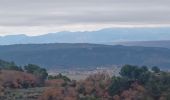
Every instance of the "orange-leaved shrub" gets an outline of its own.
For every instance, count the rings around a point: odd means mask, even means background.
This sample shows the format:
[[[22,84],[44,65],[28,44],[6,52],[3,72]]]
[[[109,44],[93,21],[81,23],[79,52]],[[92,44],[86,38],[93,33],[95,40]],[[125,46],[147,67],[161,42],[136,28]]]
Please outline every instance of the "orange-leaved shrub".
[[[10,70],[1,70],[0,74],[1,84],[4,88],[23,88],[34,87],[38,85],[37,79],[38,81],[37,77],[31,74],[25,72]]]

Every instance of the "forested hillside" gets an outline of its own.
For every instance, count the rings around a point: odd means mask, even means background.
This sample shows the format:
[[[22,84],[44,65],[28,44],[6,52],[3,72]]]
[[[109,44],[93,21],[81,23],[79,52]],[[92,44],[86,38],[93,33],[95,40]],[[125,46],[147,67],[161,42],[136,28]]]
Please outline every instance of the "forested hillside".
[[[51,68],[55,67],[56,68],[60,66],[63,68],[74,67],[98,66],[105,65],[120,65],[127,64],[140,65],[159,66],[163,68],[168,68],[170,64],[170,49],[163,48],[147,47],[127,46],[123,46],[119,45],[115,46],[108,45],[90,44],[66,44],[60,43],[62,44],[30,44],[16,45],[0,46],[0,59],[3,59],[9,61],[13,61],[20,65],[24,65],[30,63],[37,64],[41,66]]]
[[[113,45],[118,45],[131,46],[138,46],[151,47],[157,47],[170,48],[170,40],[161,40],[157,41],[131,41],[119,42],[107,43]]]

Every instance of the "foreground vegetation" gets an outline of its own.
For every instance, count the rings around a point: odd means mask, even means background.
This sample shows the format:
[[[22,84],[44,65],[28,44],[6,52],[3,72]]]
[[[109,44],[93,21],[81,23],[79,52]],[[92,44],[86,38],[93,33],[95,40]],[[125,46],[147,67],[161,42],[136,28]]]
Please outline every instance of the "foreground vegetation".
[[[147,68],[149,67],[143,66],[139,67],[139,66],[128,65],[124,65],[121,69],[119,76],[110,76],[106,73],[99,73],[92,75],[88,77],[84,80],[77,81],[71,80],[67,77],[61,74],[54,76],[49,75],[45,69],[33,64],[29,64],[25,66],[21,67],[18,66],[13,63],[2,61],[0,59],[0,100],[170,100],[170,72],[161,71],[158,67]]]

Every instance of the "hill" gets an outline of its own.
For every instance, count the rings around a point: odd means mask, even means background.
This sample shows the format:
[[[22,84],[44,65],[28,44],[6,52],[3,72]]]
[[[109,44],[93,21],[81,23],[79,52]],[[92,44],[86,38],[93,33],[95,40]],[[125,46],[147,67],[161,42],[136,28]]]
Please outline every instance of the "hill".
[[[170,40],[160,40],[158,41],[133,41],[119,42],[114,42],[109,44],[114,45],[118,45],[131,46],[138,46],[151,47],[157,47],[170,48]]]
[[[112,28],[104,29],[96,31],[92,31],[76,32],[71,32],[67,31],[54,33],[50,33],[43,35],[38,36],[34,36],[18,35],[10,35],[2,37],[0,37],[0,45],[19,44],[26,44],[33,43],[31,44],[49,43],[97,43],[99,44],[104,43],[108,43],[124,41],[145,41],[162,40],[166,40],[170,39],[170,28],[168,27],[164,27],[166,28]]]
[[[89,44],[24,44],[20,45],[14,45],[0,46],[0,59],[3,59],[8,61],[12,61],[16,62],[16,64],[24,65],[29,63],[36,64],[46,67],[51,68],[56,68],[60,67],[65,68],[80,67],[84,67],[93,66],[93,67],[105,65],[119,65],[126,64],[156,66],[160,66],[163,68],[168,68],[170,64],[170,49],[153,47],[148,47],[128,46],[123,46],[119,45],[115,46],[109,45]]]

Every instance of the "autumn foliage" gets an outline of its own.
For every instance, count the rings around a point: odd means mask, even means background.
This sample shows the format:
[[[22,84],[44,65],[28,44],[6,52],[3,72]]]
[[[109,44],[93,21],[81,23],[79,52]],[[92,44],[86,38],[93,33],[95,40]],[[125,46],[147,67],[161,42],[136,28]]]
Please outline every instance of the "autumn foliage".
[[[45,82],[45,86],[50,86],[55,87],[53,86],[60,87],[62,86],[67,83],[63,80],[61,79],[54,79],[52,80],[46,80]]]
[[[141,67],[129,65],[125,65],[121,70],[120,72],[120,76],[114,76],[110,77],[107,73],[99,73],[91,75],[84,80],[76,81],[71,81],[64,85],[61,85],[62,84],[64,83],[64,80],[49,80],[54,84],[60,83],[60,85],[51,85],[51,88],[47,89],[43,93],[39,98],[39,100],[170,100],[170,73],[168,72],[158,71],[152,70],[150,71],[147,67],[143,66]]]
[[[40,96],[39,100],[77,100],[78,98],[78,94],[75,89],[76,88],[70,87],[65,88],[67,87],[52,87],[52,88],[45,90],[41,97]]]
[[[6,90],[9,89],[22,89],[38,87],[43,89],[42,91],[35,95],[34,94],[35,97],[30,96],[32,98],[40,100],[170,100],[170,73],[165,71],[161,71],[158,67],[149,68],[145,66],[140,67],[131,65],[126,65],[121,68],[120,73],[118,76],[111,76],[107,73],[105,72],[93,74],[83,80],[71,80],[66,76],[59,74],[56,76],[52,76],[47,73],[46,69],[40,67],[36,65],[30,64],[26,65],[24,68],[16,66],[14,63],[10,63],[2,62],[1,66],[7,65],[5,66],[7,67],[1,67],[0,72],[0,99],[6,94]]]
[[[37,80],[37,77],[31,74],[19,71],[5,70],[1,70],[0,73],[0,77],[2,86],[5,88],[23,88],[34,87],[38,85],[37,82],[38,84]]]
[[[79,100],[84,98],[84,99],[92,96],[102,98],[109,98],[109,96],[107,92],[107,89],[111,80],[110,76],[108,74],[104,73],[100,73],[89,76],[87,79],[84,80],[78,81],[73,81],[66,83],[68,84],[62,85],[64,83],[64,79],[63,82],[60,78],[60,80],[56,79],[47,81],[48,86],[50,86],[52,87],[48,89],[43,92],[42,96],[40,96],[39,100]]]

